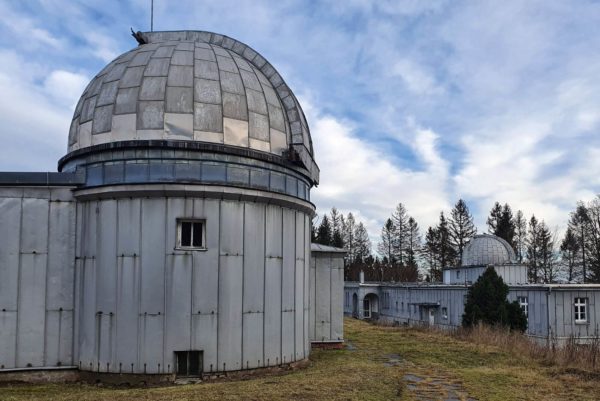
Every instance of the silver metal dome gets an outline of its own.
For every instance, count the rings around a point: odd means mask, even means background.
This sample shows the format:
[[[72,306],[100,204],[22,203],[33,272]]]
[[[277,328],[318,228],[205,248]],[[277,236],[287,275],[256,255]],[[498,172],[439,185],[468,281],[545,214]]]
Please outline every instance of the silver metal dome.
[[[104,143],[133,140],[178,140],[207,142],[247,148],[279,155],[292,145],[306,166],[314,163],[312,145],[308,126],[299,103],[276,70],[259,54],[248,46],[229,37],[208,32],[190,31],[150,32],[140,34],[145,43],[115,59],[92,80],[81,97],[74,114],[69,135],[69,152]]]
[[[511,245],[506,241],[498,236],[486,234],[481,234],[473,237],[464,250],[461,261],[462,266],[499,265],[516,262],[516,255]]]

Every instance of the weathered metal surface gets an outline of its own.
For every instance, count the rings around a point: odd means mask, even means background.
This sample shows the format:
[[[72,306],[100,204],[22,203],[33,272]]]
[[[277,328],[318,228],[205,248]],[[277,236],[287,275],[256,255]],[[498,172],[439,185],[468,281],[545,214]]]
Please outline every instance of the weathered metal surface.
[[[162,33],[177,42],[146,43],[120,57],[117,61],[110,63],[90,84],[78,103],[70,130],[69,151],[87,148],[93,144],[140,138],[162,138],[180,139],[181,134],[168,125],[169,113],[187,114],[194,122],[194,130],[205,132],[222,132],[225,126],[235,133],[237,139],[226,142],[241,146],[250,146],[261,151],[280,155],[287,143],[294,143],[309,154],[300,156],[312,179],[318,182],[318,170],[312,156],[312,143],[307,124],[299,104],[290,89],[271,65],[255,51],[240,42],[227,37],[223,43],[218,38],[223,37],[205,32],[180,32],[176,33]],[[136,130],[121,131],[113,116],[137,113]],[[224,118],[246,122],[237,126],[241,131],[233,129],[234,124],[225,122]],[[212,136],[201,139],[220,142],[221,138]],[[250,141],[251,137],[269,144]],[[158,33],[149,33],[155,41]],[[243,133],[245,140],[237,138]],[[213,45],[205,43],[208,38]],[[187,136],[196,141],[195,136]]]
[[[0,342],[0,369],[65,365],[72,364],[73,297],[75,229],[75,206],[69,193],[57,188],[41,187],[31,187],[22,189],[0,188],[0,233],[3,243],[0,249]]]

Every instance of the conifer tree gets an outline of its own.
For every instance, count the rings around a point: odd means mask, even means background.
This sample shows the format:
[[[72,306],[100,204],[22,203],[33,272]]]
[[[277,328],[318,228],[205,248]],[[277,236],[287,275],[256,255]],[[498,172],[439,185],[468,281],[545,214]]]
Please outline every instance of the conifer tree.
[[[519,263],[523,263],[526,252],[527,225],[527,222],[522,211],[518,210],[515,216],[514,222],[515,228],[515,236],[514,238],[516,255]]]
[[[425,242],[421,252],[423,259],[424,259],[428,269],[428,281],[435,281],[436,277],[441,277],[441,268],[440,270],[437,254],[438,256],[439,242],[439,236],[436,228],[429,227],[426,233],[425,238]]]
[[[325,215],[324,215],[317,231],[317,243],[324,245],[331,245],[332,241],[331,224],[330,226],[329,218]]]
[[[350,211],[346,217],[343,235],[344,246],[347,251],[347,258],[350,263],[354,262],[355,246],[356,248],[355,241],[355,237],[356,223],[353,215]]]
[[[583,283],[587,283],[588,269],[588,260],[589,240],[591,236],[590,229],[591,223],[587,207],[583,202],[579,202],[575,210],[572,214],[568,225],[572,230],[578,241],[580,250],[581,264],[581,279]]]
[[[395,232],[395,228],[392,221],[389,217],[384,224],[381,231],[381,240],[378,245],[378,251],[381,256],[392,266],[394,262],[394,252],[393,244]]]
[[[456,251],[453,246],[451,240],[449,226],[447,219],[445,217],[443,211],[440,214],[440,219],[436,230],[438,235],[438,257],[441,268],[448,267],[452,265],[456,258]],[[435,278],[439,281],[441,281],[441,274],[440,277]]]
[[[498,275],[493,267],[488,267],[486,270],[468,290],[462,321],[463,327],[471,327],[481,323],[489,325],[502,325],[514,330],[525,331],[527,327],[527,318],[517,302],[509,303],[507,299],[509,289],[500,276]]]
[[[532,216],[529,222],[528,236],[526,241],[527,253],[528,274],[530,282],[537,283],[539,279],[539,274],[541,254],[540,247],[540,230],[538,221],[534,214]]]
[[[580,244],[576,236],[571,227],[568,227],[560,246],[561,258],[567,277],[568,282],[570,283],[575,281],[577,274],[578,256],[580,248]]]
[[[538,239],[539,243],[538,247],[539,251],[539,264],[542,274],[543,283],[552,283],[556,281],[558,272],[556,260],[556,256],[554,242],[554,235],[544,221],[540,221],[538,228]]]
[[[515,248],[514,238],[515,234],[515,224],[512,213],[511,207],[507,204],[502,207],[497,201],[490,212],[490,215],[487,220],[490,233],[506,240],[509,244]]]
[[[464,248],[469,241],[476,233],[476,229],[473,220],[473,218],[464,200],[460,199],[459,200],[452,209],[449,221],[449,230],[451,242],[457,254],[457,261],[453,264],[457,265],[460,264]]]
[[[335,207],[332,207],[330,214],[330,217],[332,229],[332,240],[331,245],[339,248],[343,248],[343,215],[339,213]]]
[[[355,240],[355,261],[362,262],[366,261],[371,255],[371,243],[366,229],[362,222],[359,222],[356,227],[354,236]]]
[[[393,223],[395,229],[394,242],[393,240],[394,259],[402,266],[405,261],[405,254],[406,242],[408,219],[406,209],[402,203],[399,203],[396,208],[392,215],[391,219]]]
[[[413,217],[409,217],[407,227],[407,245],[406,249],[407,261],[407,266],[412,268],[418,271],[418,262],[417,264],[418,256],[421,251],[421,236],[420,236],[418,223],[416,221]]]

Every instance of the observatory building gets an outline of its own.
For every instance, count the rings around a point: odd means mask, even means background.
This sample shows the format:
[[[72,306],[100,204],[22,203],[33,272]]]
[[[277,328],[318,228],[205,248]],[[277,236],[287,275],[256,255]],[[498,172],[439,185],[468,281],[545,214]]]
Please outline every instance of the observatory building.
[[[0,173],[0,369],[75,367],[82,371],[193,376],[198,374],[277,366],[307,359],[312,341],[342,341],[343,254],[334,249],[315,249],[313,277],[329,279],[325,296],[311,286],[311,220],[315,209],[309,194],[319,179],[309,128],[299,102],[276,69],[254,49],[225,35],[198,31],[136,33],[139,46],[115,59],[93,78],[78,102],[69,133],[67,154],[58,162],[58,173]],[[334,304],[318,308],[319,301]]]
[[[510,244],[502,238],[492,235],[482,234],[474,236],[464,249],[460,266],[444,268],[442,283],[401,283],[379,282],[346,282],[345,287],[344,309],[346,314],[362,319],[379,319],[395,324],[416,325],[428,325],[448,328],[461,326],[468,288],[491,266],[509,287],[508,301],[518,301],[528,320],[527,335],[542,342],[562,343],[572,337],[581,342],[595,341],[600,331],[600,284],[548,284],[528,283],[527,267],[518,262],[514,251]]]

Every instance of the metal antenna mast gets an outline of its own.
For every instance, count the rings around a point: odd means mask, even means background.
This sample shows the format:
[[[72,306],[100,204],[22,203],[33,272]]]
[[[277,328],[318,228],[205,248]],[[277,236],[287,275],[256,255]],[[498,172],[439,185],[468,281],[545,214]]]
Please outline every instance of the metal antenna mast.
[[[151,27],[150,31],[153,32],[153,10],[154,0],[151,0]]]

